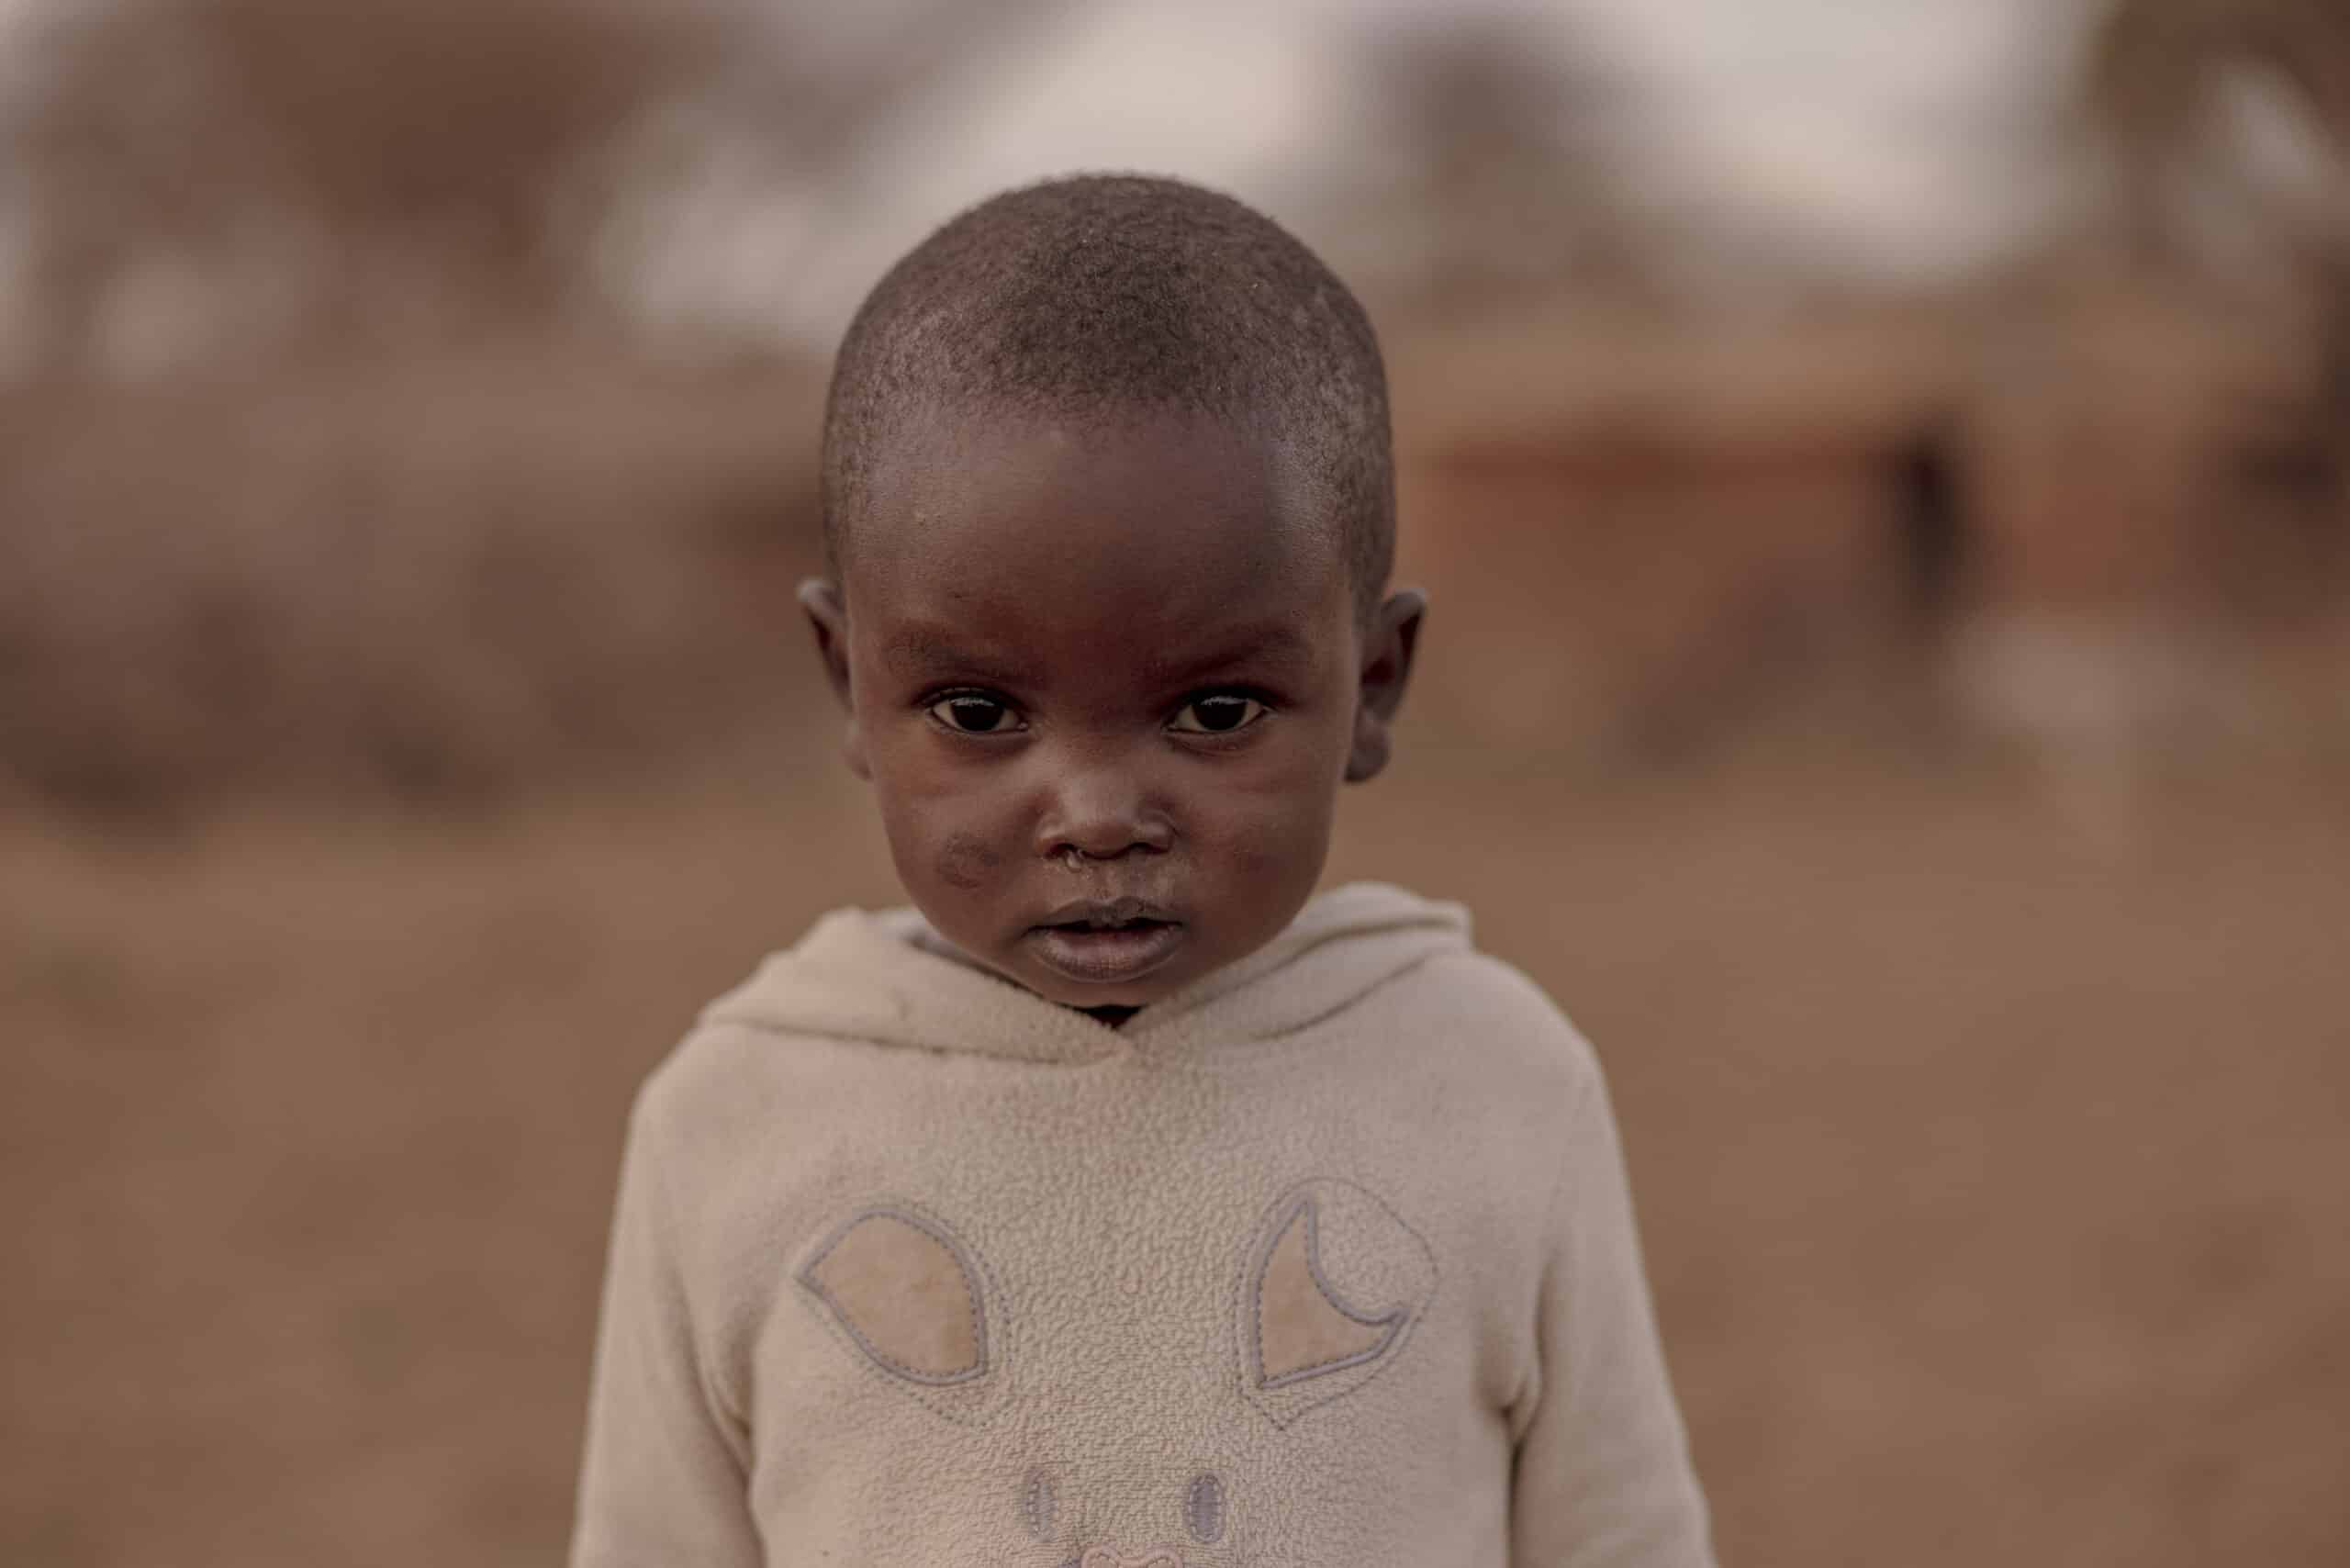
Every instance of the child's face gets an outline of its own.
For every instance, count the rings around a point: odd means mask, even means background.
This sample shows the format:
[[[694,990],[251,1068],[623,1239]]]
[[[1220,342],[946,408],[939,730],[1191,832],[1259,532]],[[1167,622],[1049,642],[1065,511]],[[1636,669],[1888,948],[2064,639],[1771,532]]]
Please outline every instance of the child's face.
[[[1319,494],[1282,447],[1217,423],[1141,414],[1110,428],[1073,431],[1004,416],[962,420],[897,444],[874,476],[840,584],[811,583],[802,589],[829,671],[849,711],[848,759],[874,785],[896,868],[913,902],[945,937],[1006,977],[1055,1001],[1077,1006],[1140,1006],[1256,949],[1281,929],[1309,896],[1326,858],[1337,784],[1379,771],[1421,611],[1418,594],[1399,593],[1362,624],[1340,539]]]

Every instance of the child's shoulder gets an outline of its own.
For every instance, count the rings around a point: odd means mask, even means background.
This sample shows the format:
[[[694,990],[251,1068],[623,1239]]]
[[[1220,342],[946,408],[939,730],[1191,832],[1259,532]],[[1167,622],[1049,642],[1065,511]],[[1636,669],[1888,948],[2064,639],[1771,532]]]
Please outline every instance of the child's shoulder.
[[[1528,1093],[1543,1099],[1563,1088],[1571,1098],[1600,1075],[1600,1061],[1592,1045],[1555,998],[1519,966],[1479,946],[1482,923],[1469,905],[1382,882],[1358,882],[1316,898],[1314,917],[1371,950],[1386,944],[1385,956],[1338,958],[1335,966],[1354,970],[1366,986],[1332,1022],[1345,1036],[1382,1040],[1396,1050],[1434,1050],[1459,1071],[1488,1080],[1505,1093]]]
[[[1427,965],[1422,981],[1422,1003],[1449,1021],[1454,1038],[1492,1068],[1564,1079],[1578,1084],[1600,1074],[1600,1060],[1595,1047],[1558,1000],[1517,965],[1474,946]]]
[[[703,1020],[696,1021],[652,1066],[640,1081],[629,1110],[630,1141],[666,1147],[718,1146],[761,1136],[774,1123],[779,1103],[792,1100],[789,1084],[778,1081],[776,1070],[790,1062],[747,1029]]]

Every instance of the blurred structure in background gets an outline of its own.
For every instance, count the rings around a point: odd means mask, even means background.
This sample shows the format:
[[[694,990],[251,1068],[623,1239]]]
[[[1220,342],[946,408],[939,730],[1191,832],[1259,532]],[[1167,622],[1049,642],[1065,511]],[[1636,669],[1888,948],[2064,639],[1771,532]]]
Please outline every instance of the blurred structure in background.
[[[1392,343],[1415,508],[1414,565],[1465,588],[1539,583],[1553,639],[1512,652],[1517,685],[1465,695],[1469,711],[1601,759],[1679,755],[1840,685],[1846,719],[2133,754],[2175,742],[2336,746],[2344,718],[2342,417],[2350,372],[2343,20],[2320,0],[2134,0],[2110,8],[1916,6],[1909,24],[1863,28],[1804,5],[1764,25],[1729,7],[1306,6],[1270,18],[1236,6],[895,4],[823,10],[731,0],[300,5],[287,0],[17,0],[8,15],[0,316],[6,425],[0,777],[43,800],[148,809],[251,788],[467,794],[595,771],[773,721],[781,586],[808,559],[811,409],[831,341],[878,268],[946,213],[1000,186],[1073,165],[1131,164],[1189,174],[1269,206],[1360,280]]]
[[[2350,7],[2332,0],[0,0],[0,1189],[23,1196],[0,1496],[0,1562],[547,1562],[564,1535],[611,1177],[627,1096],[694,1006],[830,904],[895,898],[790,595],[819,557],[815,441],[828,354],[863,291],[933,225],[1001,187],[1077,168],[1145,168],[1221,186],[1274,214],[1359,286],[1382,331],[1397,407],[1404,576],[1434,591],[1399,767],[1348,803],[1335,868],[1467,900],[1484,939],[1565,998],[1607,1057],[1723,1561],[2329,1565],[2350,1560],[2342,1285],[2316,1265],[2348,1225],[2340,936],[2350,913]]]

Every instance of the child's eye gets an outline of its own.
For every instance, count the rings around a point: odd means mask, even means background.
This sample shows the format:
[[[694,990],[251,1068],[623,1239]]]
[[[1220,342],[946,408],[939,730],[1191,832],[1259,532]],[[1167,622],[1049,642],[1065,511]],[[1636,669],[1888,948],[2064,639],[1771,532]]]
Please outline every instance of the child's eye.
[[[1008,702],[982,693],[964,692],[947,696],[931,705],[928,711],[943,724],[960,733],[979,734],[1004,733],[1018,728],[1017,716]]]
[[[1238,693],[1216,693],[1195,699],[1180,711],[1169,727],[1181,733],[1226,734],[1256,722],[1267,711],[1262,701]]]

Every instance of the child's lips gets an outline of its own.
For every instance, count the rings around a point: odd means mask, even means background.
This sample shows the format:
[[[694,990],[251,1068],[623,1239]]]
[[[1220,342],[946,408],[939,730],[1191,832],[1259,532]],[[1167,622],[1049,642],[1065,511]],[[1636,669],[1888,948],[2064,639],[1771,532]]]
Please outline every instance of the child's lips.
[[[1185,927],[1177,921],[1142,917],[1113,925],[1080,918],[1062,923],[1033,926],[1025,935],[1025,944],[1040,963],[1067,979],[1085,984],[1113,984],[1138,979],[1163,966],[1174,956],[1185,938]]]

